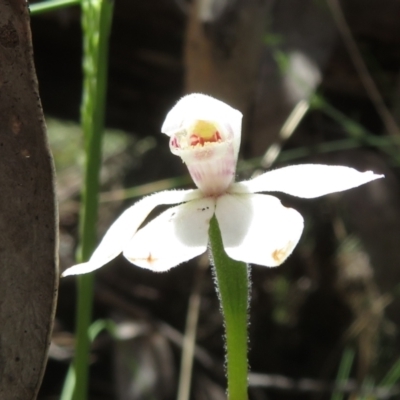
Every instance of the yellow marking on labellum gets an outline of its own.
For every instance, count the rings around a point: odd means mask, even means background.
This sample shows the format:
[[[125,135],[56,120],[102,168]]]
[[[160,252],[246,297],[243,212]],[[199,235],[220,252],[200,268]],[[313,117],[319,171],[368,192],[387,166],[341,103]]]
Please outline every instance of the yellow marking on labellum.
[[[192,128],[192,132],[199,137],[203,138],[206,141],[211,141],[213,138],[217,130],[214,124],[210,122],[202,120],[197,120]]]
[[[217,142],[221,140],[221,136],[216,127],[212,122],[201,120],[197,120],[190,129],[190,145],[193,146],[199,145],[203,146],[205,143],[212,142]]]

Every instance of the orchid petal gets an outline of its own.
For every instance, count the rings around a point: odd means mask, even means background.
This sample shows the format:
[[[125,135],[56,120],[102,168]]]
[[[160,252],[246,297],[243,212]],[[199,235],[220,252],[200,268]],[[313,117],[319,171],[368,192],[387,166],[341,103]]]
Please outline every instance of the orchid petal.
[[[147,224],[144,228],[140,229],[125,248],[123,254],[130,262],[140,267],[149,269],[157,272],[166,271],[179,264],[205,252],[207,248],[208,238],[209,221],[214,213],[215,205],[215,200],[211,198],[198,199],[169,209]]]
[[[278,199],[272,196],[256,194],[227,194],[217,199],[216,214],[219,225],[225,250],[228,255],[235,260],[272,267],[282,264],[291,253],[300,239],[303,229],[303,218],[296,210],[284,207]]]
[[[360,172],[352,168],[341,166],[333,166],[313,164],[298,165],[291,166],[267,172],[251,180],[235,185],[230,192],[283,192],[295,196],[305,198],[313,198],[336,192],[342,191],[357,187],[366,183],[383,177],[383,175],[374,174],[372,171]]]
[[[168,191],[160,192],[144,198],[136,203],[125,211],[121,215],[110,227],[99,245],[96,249],[88,262],[75,265],[67,269],[61,276],[64,276],[88,273],[101,267],[119,255],[132,238],[151,211],[157,206],[165,204],[175,204],[189,201],[193,199],[197,199],[202,196],[201,192],[197,190],[187,190],[185,191]]]

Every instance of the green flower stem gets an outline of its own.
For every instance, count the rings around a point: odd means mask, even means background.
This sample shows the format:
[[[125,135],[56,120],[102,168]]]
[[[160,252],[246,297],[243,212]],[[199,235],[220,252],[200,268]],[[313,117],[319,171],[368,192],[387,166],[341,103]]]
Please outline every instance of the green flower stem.
[[[98,206],[99,178],[101,163],[102,134],[104,129],[105,102],[107,78],[108,44],[113,8],[113,3],[109,0],[82,0],[82,23],[84,34],[84,53],[83,62],[84,76],[81,115],[85,146],[85,165],[80,224],[80,234],[81,240],[78,255],[78,263],[88,260],[96,244],[96,229]],[[93,289],[93,274],[78,276],[78,295],[77,308],[76,345],[74,364],[76,381],[73,400],[86,400],[88,390],[88,374],[90,343],[89,331],[92,315]]]
[[[248,398],[247,389],[248,384],[247,335],[249,292],[249,271],[248,267],[245,263],[236,261],[229,258],[224,250],[220,231],[216,217],[214,215],[210,224],[209,235],[213,260],[218,293],[225,322],[226,337],[228,394],[228,400],[245,400]]]
[[[81,0],[47,0],[49,1],[45,1],[38,3],[32,4],[29,6],[31,15],[35,15],[47,12],[53,11],[58,9],[80,4]]]

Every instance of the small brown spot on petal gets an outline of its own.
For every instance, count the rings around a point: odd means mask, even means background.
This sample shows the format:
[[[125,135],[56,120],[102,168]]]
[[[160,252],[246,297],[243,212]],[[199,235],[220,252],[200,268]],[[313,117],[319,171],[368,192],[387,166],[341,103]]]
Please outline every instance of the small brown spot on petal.
[[[151,253],[150,252],[146,260],[149,264],[151,264],[156,261],[155,257],[154,259]]]
[[[153,257],[151,253],[148,253],[150,254],[146,257],[129,257],[125,256],[129,261],[135,264],[137,262],[141,262],[139,263],[146,262],[151,265],[152,264],[158,261],[157,260],[157,259]]]
[[[272,257],[276,262],[280,264],[287,258],[288,254],[288,250],[292,247],[292,243],[290,242],[283,248],[274,250],[272,254]]]
[[[272,254],[272,258],[278,263],[280,263],[283,258],[282,250],[275,250]]]

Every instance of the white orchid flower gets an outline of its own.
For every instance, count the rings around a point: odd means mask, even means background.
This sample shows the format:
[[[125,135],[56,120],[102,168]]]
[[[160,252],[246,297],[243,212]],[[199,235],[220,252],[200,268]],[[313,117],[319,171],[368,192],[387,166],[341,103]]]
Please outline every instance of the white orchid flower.
[[[125,211],[111,226],[88,262],[76,265],[66,270],[63,275],[83,274],[98,269],[121,253],[135,265],[155,271],[166,271],[207,251],[209,223],[214,214],[218,221],[225,250],[229,257],[235,260],[271,267],[280,265],[292,252],[299,240],[303,230],[303,218],[296,210],[284,207],[278,199],[270,195],[259,194],[259,192],[281,192],[304,198],[312,198],[353,188],[382,177],[369,171],[363,173],[347,167],[308,164],[291,166],[267,172],[251,180],[238,183],[234,181],[240,143],[242,114],[223,102],[202,94],[191,94],[181,99],[169,113],[162,127],[162,132],[170,136],[170,146],[172,153],[180,156],[187,166],[198,189],[160,192],[144,198]],[[142,228],[142,223],[156,206],[179,204],[162,213]]]

